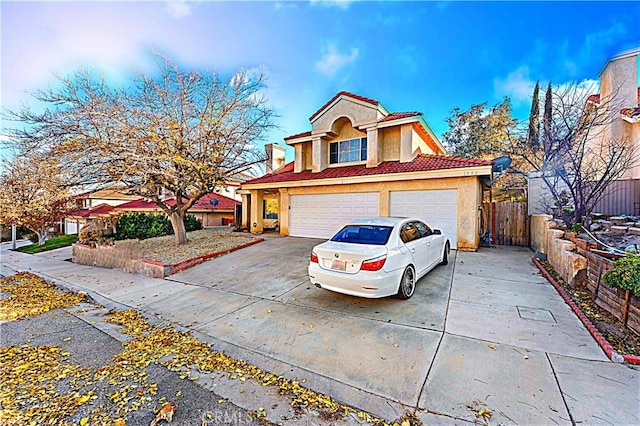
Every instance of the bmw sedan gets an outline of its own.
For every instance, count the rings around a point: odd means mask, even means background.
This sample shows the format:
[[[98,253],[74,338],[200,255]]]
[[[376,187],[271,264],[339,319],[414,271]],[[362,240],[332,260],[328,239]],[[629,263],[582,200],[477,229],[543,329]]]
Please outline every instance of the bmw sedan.
[[[308,269],[310,280],[316,287],[350,295],[369,298],[377,298],[395,295],[403,299],[411,298],[415,290],[416,282],[439,264],[447,264],[450,245],[448,238],[439,230],[431,228],[421,220],[413,218],[390,218],[386,217],[351,221],[328,241],[313,248]]]

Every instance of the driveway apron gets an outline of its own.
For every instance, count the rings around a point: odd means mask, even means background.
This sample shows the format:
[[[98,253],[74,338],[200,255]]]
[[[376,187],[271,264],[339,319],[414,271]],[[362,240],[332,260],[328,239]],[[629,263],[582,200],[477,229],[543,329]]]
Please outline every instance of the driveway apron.
[[[345,403],[391,420],[407,409],[419,408],[418,415],[427,423],[452,423],[477,420],[477,411],[485,406],[493,412],[491,422],[511,424],[593,422],[620,424],[640,424],[639,374],[625,365],[611,363],[555,290],[540,276],[530,260],[532,254],[528,249],[511,247],[483,248],[476,253],[452,252],[448,266],[439,266],[418,282],[415,295],[407,301],[391,298],[370,301],[317,289],[310,284],[306,272],[310,250],[319,240],[286,237],[274,238],[212,260],[162,280],[74,264],[56,259],[3,251],[3,268],[34,271],[68,287],[86,291],[97,298],[141,309],[190,328],[199,337],[215,343],[216,347],[277,374],[304,381],[305,385]]]

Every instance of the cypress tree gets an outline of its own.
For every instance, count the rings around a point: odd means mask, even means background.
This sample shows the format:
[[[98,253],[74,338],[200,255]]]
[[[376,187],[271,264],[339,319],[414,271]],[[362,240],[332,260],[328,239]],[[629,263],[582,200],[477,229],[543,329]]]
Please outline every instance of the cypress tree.
[[[536,149],[540,146],[539,141],[540,128],[539,115],[539,82],[536,82],[534,89],[531,110],[529,118],[529,126],[528,141],[530,146],[534,149]]]
[[[549,83],[546,91],[544,108],[543,121],[543,142],[547,145],[551,141],[552,135],[552,92],[551,83]]]

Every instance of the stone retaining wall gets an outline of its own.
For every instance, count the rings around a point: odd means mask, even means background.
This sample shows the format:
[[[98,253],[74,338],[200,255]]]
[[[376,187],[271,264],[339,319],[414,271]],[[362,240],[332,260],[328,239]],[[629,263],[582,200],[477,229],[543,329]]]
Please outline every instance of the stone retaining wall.
[[[578,239],[574,233],[556,229],[557,223],[548,215],[531,215],[531,247],[535,252],[547,255],[547,260],[567,283],[573,286],[582,285],[592,293],[596,304],[619,319],[630,329],[640,334],[640,298],[625,290],[607,286],[604,282],[602,277],[613,265],[613,261],[592,252],[591,249],[597,249],[597,244]],[[571,240],[562,239],[565,237]]]
[[[565,233],[562,229],[557,229],[558,224],[553,219],[550,215],[532,215],[530,220],[531,232],[531,248],[537,252],[546,255],[547,260],[567,283],[573,286],[584,283],[586,276],[587,261],[585,257],[576,252],[576,244],[571,241],[563,239]]]

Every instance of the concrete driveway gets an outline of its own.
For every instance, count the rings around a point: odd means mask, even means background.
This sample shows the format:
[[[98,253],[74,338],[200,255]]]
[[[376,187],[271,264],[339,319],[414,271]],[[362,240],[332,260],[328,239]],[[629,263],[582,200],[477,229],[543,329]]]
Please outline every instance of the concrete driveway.
[[[310,250],[319,240],[288,238],[267,238],[264,242],[212,260],[163,280],[155,279],[32,256],[15,259],[35,271],[46,271],[49,276],[96,296],[132,306],[188,327],[201,339],[215,343],[215,348],[272,372],[305,381],[306,386],[384,418],[396,418],[407,409],[419,408],[419,416],[428,424],[450,424],[477,420],[475,413],[485,405],[493,411],[492,423],[525,424],[588,422],[620,424],[640,424],[639,372],[609,361],[589,333],[532,264],[530,249],[511,247],[483,249],[476,253],[452,252],[449,265],[439,266],[418,282],[415,295],[407,301],[392,298],[366,300],[314,288],[308,281],[306,269]]]

